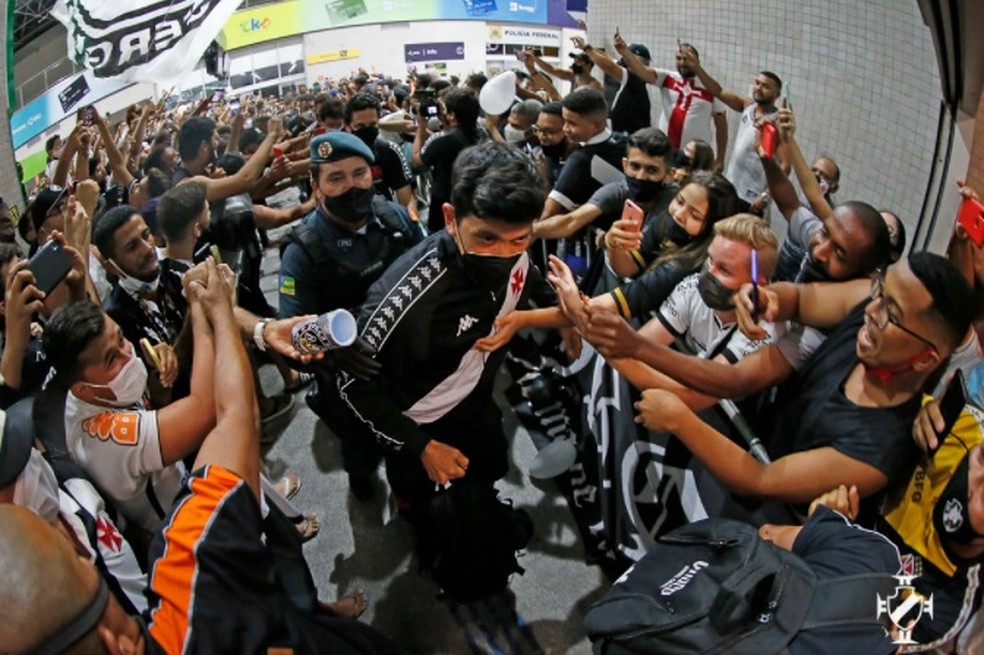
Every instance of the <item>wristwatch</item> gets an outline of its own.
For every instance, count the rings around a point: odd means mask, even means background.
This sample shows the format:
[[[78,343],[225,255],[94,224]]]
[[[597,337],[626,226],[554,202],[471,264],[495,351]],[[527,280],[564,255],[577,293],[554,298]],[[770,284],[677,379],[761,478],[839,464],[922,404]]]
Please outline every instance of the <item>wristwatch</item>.
[[[585,44],[582,49],[582,51],[586,53],[594,49],[590,44]]]
[[[254,326],[253,333],[253,341],[260,352],[267,352],[267,344],[264,338],[264,330],[267,324],[274,320],[270,318],[263,318]]]

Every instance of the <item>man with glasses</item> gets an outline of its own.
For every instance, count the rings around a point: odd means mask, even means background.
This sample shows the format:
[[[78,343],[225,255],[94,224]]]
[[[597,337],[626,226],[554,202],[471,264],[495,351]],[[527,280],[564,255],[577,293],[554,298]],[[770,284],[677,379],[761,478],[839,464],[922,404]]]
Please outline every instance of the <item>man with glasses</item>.
[[[774,412],[759,418],[758,430],[773,461],[765,465],[697,417],[674,392],[656,390],[646,391],[637,406],[646,428],[674,433],[726,488],[733,493],[800,506],[837,485],[856,486],[862,498],[862,518],[871,518],[880,491],[906,474],[913,462],[914,448],[910,434],[926,381],[962,341],[973,315],[973,299],[968,285],[954,265],[938,255],[920,251],[871,281],[869,299],[858,303],[856,290],[866,282],[796,285],[782,282],[760,290],[765,321],[790,320],[833,331],[796,375],[780,386]],[[747,286],[737,305],[747,327],[751,304]],[[774,513],[769,506],[764,514],[771,519],[782,518],[785,512]]]
[[[538,153],[543,155],[537,158],[538,170],[550,189],[559,177],[564,163],[569,154],[577,148],[577,144],[568,141],[563,130],[564,124],[562,113],[563,105],[559,102],[551,102],[542,107],[538,116],[536,124],[533,129],[540,145]]]

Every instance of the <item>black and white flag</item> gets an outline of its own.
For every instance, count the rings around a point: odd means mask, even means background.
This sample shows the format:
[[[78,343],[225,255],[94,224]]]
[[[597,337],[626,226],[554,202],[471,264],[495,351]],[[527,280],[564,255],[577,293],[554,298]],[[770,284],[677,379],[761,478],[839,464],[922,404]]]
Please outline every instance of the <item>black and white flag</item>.
[[[92,71],[95,77],[129,82],[142,81],[158,83],[174,81],[192,71],[206,49],[240,5],[242,0],[129,0],[125,2],[102,0],[58,0],[50,13],[67,28],[69,56],[78,64]]]

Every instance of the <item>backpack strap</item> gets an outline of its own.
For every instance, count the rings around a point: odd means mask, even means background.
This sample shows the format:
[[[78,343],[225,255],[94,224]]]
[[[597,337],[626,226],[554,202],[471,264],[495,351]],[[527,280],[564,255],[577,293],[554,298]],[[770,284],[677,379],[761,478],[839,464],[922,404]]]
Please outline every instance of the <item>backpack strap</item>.
[[[303,221],[292,227],[284,244],[281,256],[289,243],[294,243],[298,245],[304,253],[315,266],[317,270],[329,263],[331,258],[323,241],[319,237],[313,228]]]

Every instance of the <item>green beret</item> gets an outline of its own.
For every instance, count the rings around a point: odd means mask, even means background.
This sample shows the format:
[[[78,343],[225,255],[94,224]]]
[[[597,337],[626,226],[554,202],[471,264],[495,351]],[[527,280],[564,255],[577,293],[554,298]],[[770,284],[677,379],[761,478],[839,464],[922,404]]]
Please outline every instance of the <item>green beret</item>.
[[[375,157],[371,149],[359,138],[347,132],[327,132],[312,139],[310,143],[310,155],[312,163],[323,163],[336,161],[354,156],[359,156],[363,158],[369,163],[374,163]]]

